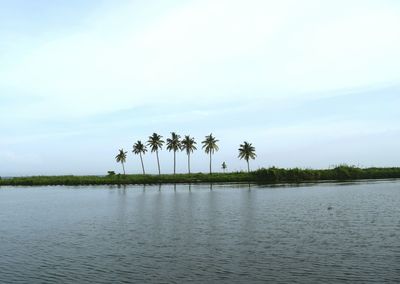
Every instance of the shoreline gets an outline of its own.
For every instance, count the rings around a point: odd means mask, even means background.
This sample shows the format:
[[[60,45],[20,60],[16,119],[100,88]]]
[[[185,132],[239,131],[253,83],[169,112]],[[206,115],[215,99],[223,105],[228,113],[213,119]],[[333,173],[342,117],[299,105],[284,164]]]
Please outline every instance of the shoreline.
[[[72,175],[60,176],[37,176],[0,178],[0,186],[35,186],[58,185],[74,186],[75,185],[126,185],[159,184],[180,184],[184,183],[188,184],[205,183],[242,183],[275,184],[284,183],[288,184],[301,183],[328,182],[393,179],[400,178],[400,167],[380,168],[375,167],[371,168],[360,168],[349,166],[341,166],[331,169],[301,169],[297,168],[289,169],[277,168],[273,167],[267,169],[263,168],[249,173],[245,172],[215,173],[211,174],[202,173],[184,174],[144,175],[140,174],[130,175],[123,175],[119,174],[104,176],[76,176]]]

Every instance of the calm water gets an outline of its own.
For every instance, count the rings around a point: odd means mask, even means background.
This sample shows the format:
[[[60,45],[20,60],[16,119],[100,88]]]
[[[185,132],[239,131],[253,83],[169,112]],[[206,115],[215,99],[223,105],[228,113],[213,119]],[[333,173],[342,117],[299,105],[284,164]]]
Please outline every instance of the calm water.
[[[400,282],[400,181],[346,184],[327,184],[296,187],[267,187],[240,185],[214,185],[211,191],[209,185],[176,185],[151,186],[107,187],[51,187],[19,188],[5,187],[0,188],[0,283],[129,283],[184,283],[188,282],[257,283],[324,283],[349,282],[391,283]]]

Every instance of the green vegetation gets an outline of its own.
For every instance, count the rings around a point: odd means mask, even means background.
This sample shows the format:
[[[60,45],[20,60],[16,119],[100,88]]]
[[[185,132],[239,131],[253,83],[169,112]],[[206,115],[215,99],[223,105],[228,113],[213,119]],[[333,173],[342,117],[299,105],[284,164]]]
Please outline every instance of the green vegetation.
[[[226,172],[227,166],[225,161],[224,161],[221,166],[221,169],[222,167],[224,174]]]
[[[175,132],[171,132],[171,138],[168,138],[167,141],[167,150],[170,151],[172,150],[174,153],[174,176],[176,173],[176,152],[179,150],[181,150],[181,146],[180,135],[176,134]]]
[[[255,148],[252,144],[245,141],[242,145],[241,143],[239,150],[238,148],[239,153],[238,157],[241,159],[245,159],[247,163],[248,172],[250,172],[249,161],[249,159],[253,159],[253,161],[256,157],[255,150]]]
[[[210,176],[212,173],[212,154],[214,154],[214,152],[219,150],[219,148],[217,144],[216,143],[220,140],[218,140],[210,134],[210,135],[205,136],[205,140],[201,142],[203,144],[202,148],[205,150],[206,154],[209,154],[210,162],[209,166],[210,172]]]
[[[192,153],[197,149],[195,145],[196,144],[195,139],[191,137],[188,135],[186,135],[184,139],[181,142],[181,148],[182,150],[186,150],[186,153],[188,157],[188,172],[190,175],[190,154]]]
[[[306,182],[329,181],[348,181],[362,179],[377,179],[400,178],[400,168],[360,168],[352,166],[341,165],[331,169],[323,169],[319,170],[313,169],[298,169],[300,168],[289,169],[275,168],[261,169],[248,173],[243,172],[227,173],[215,173],[212,175],[199,173],[193,174],[157,175],[116,175],[110,174],[107,176],[45,176],[6,178],[0,179],[0,185],[22,185],[26,186],[43,185],[109,185],[132,184],[148,184],[171,183],[231,183],[235,182],[258,183],[295,183]]]
[[[150,147],[151,151],[156,153],[158,169],[159,175],[161,175],[159,157],[159,153],[158,155],[159,150],[162,150],[162,145],[163,147],[164,141],[160,138],[162,138],[162,136],[156,133],[153,133],[149,138],[147,142],[147,145]]]
[[[190,162],[190,156],[197,149],[195,140],[196,139],[187,135],[180,141],[181,136],[174,132],[171,132],[171,137],[166,139],[166,149],[169,151],[173,151],[174,155],[174,163],[173,174],[176,175],[176,151],[186,151],[188,162],[188,174],[191,175]],[[140,155],[143,174],[146,175],[142,156],[147,152],[147,146],[149,146],[152,152],[156,153],[159,177],[161,174],[159,156],[159,150],[162,150],[163,143],[162,136],[154,132],[148,139],[146,145],[139,140],[133,145],[133,153]],[[212,174],[212,155],[220,149],[217,144],[218,140],[212,134],[205,136],[205,140],[201,142],[202,146],[206,154],[209,154],[209,173]],[[256,159],[255,149],[252,144],[245,141],[244,144],[241,144],[239,150],[239,159],[246,159],[248,171],[250,174],[249,159]],[[121,162],[124,174],[125,175],[124,163],[126,162],[126,153],[124,154],[123,150],[118,150],[120,151],[116,158],[117,162]],[[224,174],[227,167],[225,162],[223,162],[222,167]]]
[[[364,179],[377,179],[400,178],[400,168],[396,167],[388,168],[361,168],[353,166],[341,165],[331,169],[304,169],[298,168],[288,169],[272,167],[270,168],[262,168],[255,171],[250,171],[249,160],[256,158],[255,147],[250,143],[245,141],[240,145],[238,158],[243,159],[247,162],[247,172],[236,172],[226,173],[227,166],[224,161],[221,166],[223,173],[216,173],[212,175],[212,155],[219,150],[217,143],[219,141],[212,134],[205,136],[205,140],[201,142],[205,153],[209,155],[209,166],[210,174],[205,174],[201,173],[191,174],[190,165],[190,155],[197,149],[195,139],[187,135],[181,140],[179,135],[171,131],[171,137],[166,140],[167,151],[174,151],[174,162],[173,175],[169,174],[161,174],[158,152],[162,149],[164,142],[161,135],[154,133],[149,137],[147,143],[143,144],[139,139],[133,146],[133,153],[140,156],[143,173],[143,175],[125,175],[125,165],[128,153],[121,149],[115,158],[117,163],[121,163],[123,171],[123,175],[111,171],[105,176],[38,176],[28,177],[0,178],[0,186],[29,185],[113,185],[140,184],[183,183],[238,183],[242,182],[251,183],[293,183],[327,181],[346,181]],[[146,175],[142,157],[147,151],[146,145],[150,147],[151,151],[156,153],[158,169],[158,175]],[[186,151],[188,159],[188,174],[176,174],[176,151]]]
[[[122,164],[123,170],[124,176],[125,174],[125,170],[124,163],[126,162],[127,152],[123,152],[125,151],[122,149],[121,150],[120,148],[119,153],[115,158],[118,163],[120,162]]]
[[[190,174],[144,175],[140,174],[132,175],[119,175],[121,174],[102,176],[45,176],[23,177],[19,177],[7,179],[0,179],[0,185],[23,185],[27,186],[34,185],[107,185],[130,184],[148,184],[171,183],[197,183],[230,182],[250,182],[253,178],[247,173],[240,173],[214,174],[212,175],[200,173],[197,173],[188,175]]]
[[[145,171],[143,161],[142,154],[144,155],[147,151],[147,149],[145,145],[139,140],[133,146],[133,148],[132,152],[137,155],[138,153],[140,156],[141,162],[143,173],[143,175],[145,175]]]
[[[400,178],[400,167],[382,168],[378,168],[374,167],[370,168],[361,168],[353,166],[343,165],[339,165],[332,169],[299,169],[301,168],[285,169],[272,167],[267,169],[263,168],[249,174],[254,176],[256,182],[266,183],[283,182],[289,182],[287,183],[296,182],[321,181],[344,181],[364,179],[377,179]]]

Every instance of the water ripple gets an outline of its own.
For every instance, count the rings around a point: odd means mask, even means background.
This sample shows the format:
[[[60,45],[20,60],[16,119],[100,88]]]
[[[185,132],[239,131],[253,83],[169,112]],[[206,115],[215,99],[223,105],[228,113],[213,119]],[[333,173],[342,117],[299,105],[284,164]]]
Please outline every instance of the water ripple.
[[[102,186],[90,191],[85,188],[48,187],[40,188],[17,188],[0,192],[0,283],[203,283],[207,282],[230,283],[399,283],[400,279],[400,182],[384,182],[380,183],[357,183],[345,186],[334,184],[281,188],[246,186],[213,185],[213,190],[207,185],[192,185],[190,192],[187,185],[165,186],[128,187],[123,192]]]

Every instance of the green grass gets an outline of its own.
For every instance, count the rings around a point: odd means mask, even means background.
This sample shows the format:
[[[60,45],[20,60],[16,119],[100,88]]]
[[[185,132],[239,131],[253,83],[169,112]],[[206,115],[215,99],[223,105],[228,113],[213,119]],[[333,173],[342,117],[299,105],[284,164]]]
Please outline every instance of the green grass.
[[[334,180],[343,181],[348,180],[400,178],[400,168],[360,168],[352,166],[341,165],[332,169],[302,169],[298,168],[290,169],[277,168],[273,167],[267,169],[263,168],[250,173],[241,172],[227,173],[215,173],[211,175],[200,173],[192,174],[160,175],[110,175],[102,177],[96,176],[46,176],[18,177],[7,179],[0,179],[0,185],[6,186],[7,185],[15,186],[19,185],[28,186],[51,185],[107,185],[130,184],[148,184],[171,183],[224,183],[243,182],[266,183],[295,183]]]
[[[100,177],[98,176],[44,176],[22,177],[17,177],[9,179],[0,179],[0,185],[107,185],[130,184],[148,184],[171,183],[198,183],[205,182],[203,183],[218,182],[245,182],[252,181],[254,177],[250,174],[244,173],[228,173],[224,174],[220,173],[216,173],[211,175],[207,174],[198,173],[189,175],[188,174],[164,175],[116,175]]]

